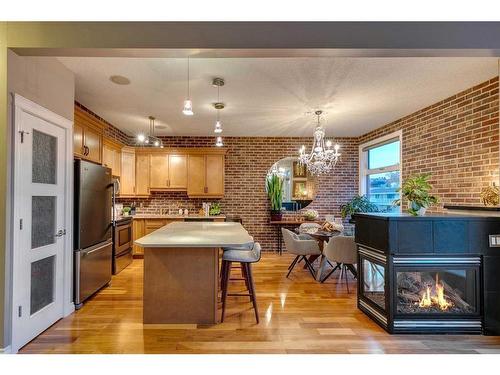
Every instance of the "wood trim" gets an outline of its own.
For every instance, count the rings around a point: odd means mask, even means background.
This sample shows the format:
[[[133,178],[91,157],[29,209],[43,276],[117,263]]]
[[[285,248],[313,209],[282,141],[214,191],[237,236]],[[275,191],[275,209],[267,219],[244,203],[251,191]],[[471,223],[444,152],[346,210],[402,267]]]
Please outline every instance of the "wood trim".
[[[200,148],[196,147],[190,148],[152,148],[138,147],[134,147],[137,153],[144,153],[155,154],[157,153],[185,155],[194,154],[219,154],[224,155],[228,152],[228,148]]]
[[[78,107],[75,105],[75,109],[74,113],[75,117],[75,122],[77,122],[85,126],[93,128],[94,130],[99,132],[102,134],[105,124],[101,121],[82,109]]]
[[[105,145],[115,149],[115,150],[120,151],[125,145],[113,139],[103,136],[103,145]]]

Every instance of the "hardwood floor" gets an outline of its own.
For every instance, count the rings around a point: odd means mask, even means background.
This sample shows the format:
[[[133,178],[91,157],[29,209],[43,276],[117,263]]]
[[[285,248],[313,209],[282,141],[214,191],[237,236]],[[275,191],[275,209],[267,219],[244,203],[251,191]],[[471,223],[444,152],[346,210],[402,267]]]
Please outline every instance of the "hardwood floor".
[[[228,308],[224,323],[210,326],[182,325],[142,325],[142,289],[143,283],[142,260],[134,260],[133,264],[113,278],[112,285],[99,293],[80,310],[54,325],[22,349],[20,353],[500,353],[500,337],[453,335],[389,335],[356,308],[355,281],[351,280],[351,294],[347,293],[345,286],[333,277],[324,284],[316,283],[309,273],[301,267],[296,267],[288,279],[285,278],[287,268],[292,259],[289,255],[264,254],[263,259],[253,267],[261,323],[257,325],[248,297],[228,298]],[[230,291],[244,290],[244,284],[240,281],[231,281]]]

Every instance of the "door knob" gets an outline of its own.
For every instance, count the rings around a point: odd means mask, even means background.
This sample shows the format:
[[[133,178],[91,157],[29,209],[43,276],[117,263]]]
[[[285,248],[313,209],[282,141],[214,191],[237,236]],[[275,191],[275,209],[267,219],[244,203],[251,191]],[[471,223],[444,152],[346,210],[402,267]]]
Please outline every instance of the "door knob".
[[[61,237],[65,235],[66,234],[66,230],[64,229],[62,229],[58,231],[55,235],[55,237]]]

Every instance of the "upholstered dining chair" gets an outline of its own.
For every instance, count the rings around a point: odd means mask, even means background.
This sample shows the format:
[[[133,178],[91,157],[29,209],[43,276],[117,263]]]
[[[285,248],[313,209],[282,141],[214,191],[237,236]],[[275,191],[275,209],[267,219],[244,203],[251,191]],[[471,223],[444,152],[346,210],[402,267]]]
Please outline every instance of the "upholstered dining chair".
[[[331,238],[324,248],[323,253],[329,262],[334,262],[338,264],[321,280],[321,283],[325,282],[337,269],[341,269],[341,277],[344,275],[348,294],[349,292],[349,288],[347,274],[348,269],[354,269],[354,266],[357,262],[357,249],[353,236],[336,236]]]
[[[314,279],[315,275],[314,270],[312,265],[308,260],[307,256],[314,255],[322,255],[317,241],[313,239],[308,239],[304,237],[306,235],[298,235],[287,229],[282,228],[282,233],[285,244],[286,250],[290,253],[296,255],[296,256],[288,268],[288,272],[286,276],[288,278],[293,269],[297,263],[301,260],[305,261],[308,269]]]

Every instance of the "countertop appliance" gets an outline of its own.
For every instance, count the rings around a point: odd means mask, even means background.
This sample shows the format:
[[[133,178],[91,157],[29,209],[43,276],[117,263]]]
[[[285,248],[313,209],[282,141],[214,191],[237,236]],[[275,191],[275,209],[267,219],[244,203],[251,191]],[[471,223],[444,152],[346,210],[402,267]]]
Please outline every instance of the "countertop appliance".
[[[76,159],[74,163],[74,288],[75,307],[79,309],[84,301],[111,281],[112,267],[112,220],[111,213],[113,185],[111,178],[111,169],[88,162]]]

